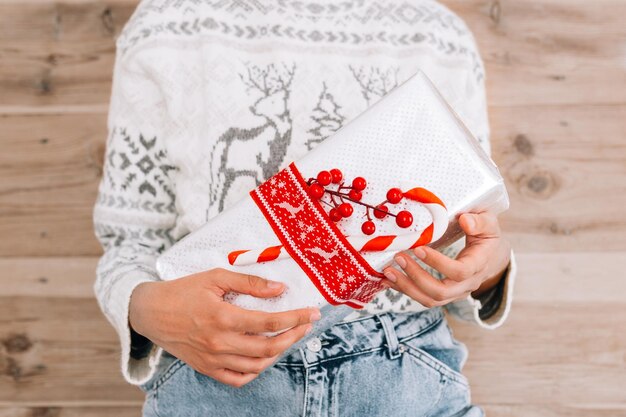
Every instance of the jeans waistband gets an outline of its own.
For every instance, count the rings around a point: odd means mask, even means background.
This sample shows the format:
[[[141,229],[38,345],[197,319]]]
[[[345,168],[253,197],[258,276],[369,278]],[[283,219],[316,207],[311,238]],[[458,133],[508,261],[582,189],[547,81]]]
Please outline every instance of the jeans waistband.
[[[437,325],[444,317],[441,308],[435,308],[415,313],[384,313],[337,324],[317,337],[312,337],[297,351],[290,354],[277,363],[284,366],[313,366],[324,362],[383,349],[387,349],[391,358],[400,355],[399,345],[403,340],[413,338]]]

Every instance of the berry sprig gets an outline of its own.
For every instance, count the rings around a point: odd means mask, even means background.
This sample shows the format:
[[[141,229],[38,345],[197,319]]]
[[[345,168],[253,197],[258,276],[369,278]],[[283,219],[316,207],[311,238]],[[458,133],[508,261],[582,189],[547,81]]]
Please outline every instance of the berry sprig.
[[[329,214],[330,219],[335,222],[351,216],[354,212],[354,208],[351,203],[360,205],[366,208],[367,221],[362,224],[361,229],[364,234],[371,235],[375,233],[376,227],[372,217],[381,220],[389,216],[395,217],[396,224],[402,228],[409,228],[413,223],[413,216],[409,211],[403,210],[395,214],[390,211],[387,204],[398,204],[403,200],[404,194],[400,188],[392,188],[388,190],[385,201],[377,205],[372,205],[362,202],[363,191],[367,188],[367,182],[365,178],[361,177],[354,178],[349,186],[345,185],[342,171],[335,168],[328,171],[324,170],[319,172],[315,178],[311,178],[307,181],[310,196],[331,207]],[[328,187],[332,184],[338,184],[335,190]],[[328,195],[328,201],[324,200],[324,195]]]

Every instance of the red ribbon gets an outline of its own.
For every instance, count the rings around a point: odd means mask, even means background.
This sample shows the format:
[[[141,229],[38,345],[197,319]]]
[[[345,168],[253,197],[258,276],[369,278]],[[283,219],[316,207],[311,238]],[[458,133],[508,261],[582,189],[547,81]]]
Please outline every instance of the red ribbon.
[[[333,305],[345,304],[355,308],[361,308],[370,301],[382,288],[382,274],[374,270],[365,260],[347,241],[342,233],[330,219],[318,201],[311,198],[308,193],[308,187],[294,163],[281,171],[250,193],[252,197],[285,249],[305,273],[328,302]],[[281,248],[277,246],[266,249],[259,257],[259,261],[276,259]],[[234,253],[235,258],[242,251]]]

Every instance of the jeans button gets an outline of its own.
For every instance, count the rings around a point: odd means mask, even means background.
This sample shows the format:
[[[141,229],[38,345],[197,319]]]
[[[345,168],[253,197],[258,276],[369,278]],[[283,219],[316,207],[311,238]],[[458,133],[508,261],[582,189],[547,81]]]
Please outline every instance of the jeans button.
[[[306,343],[306,348],[312,352],[318,352],[322,349],[322,344],[320,339],[316,337],[314,337]]]

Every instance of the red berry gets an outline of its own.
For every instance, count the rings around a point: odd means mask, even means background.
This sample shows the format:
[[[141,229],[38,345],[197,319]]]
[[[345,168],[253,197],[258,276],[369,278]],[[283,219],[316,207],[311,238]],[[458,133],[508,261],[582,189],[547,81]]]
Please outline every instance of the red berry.
[[[352,206],[348,203],[341,203],[343,204],[339,205],[338,210],[342,217],[346,218],[351,216],[352,215],[354,210]]]
[[[341,182],[343,175],[341,171],[339,169],[335,168],[336,169],[331,169],[330,171],[332,182],[336,184]]]
[[[311,184],[309,187],[309,193],[312,198],[316,199],[320,199],[323,197],[325,189],[320,185],[318,184]]]
[[[404,228],[408,228],[413,222],[413,217],[411,213],[409,211],[403,210],[398,213],[396,217],[396,222],[399,227]]]
[[[399,203],[402,199],[403,197],[403,193],[401,189],[397,188],[390,188],[386,195],[388,202],[395,204]]]
[[[376,228],[376,227],[373,221],[368,221],[364,222],[361,228],[362,232],[367,235],[371,235],[375,232]]]
[[[336,222],[342,219],[342,215],[340,213],[337,209],[334,208],[330,210],[329,215],[329,216],[332,221]]]
[[[379,210],[373,210],[374,216],[378,219],[382,219],[386,217],[388,213],[388,208],[386,205],[382,204],[376,207]]]
[[[359,191],[352,189],[354,190],[350,190],[349,195],[348,195],[350,199],[357,201],[360,201],[362,197],[362,193]]]
[[[352,188],[358,191],[361,191],[365,189],[367,185],[367,184],[366,180],[362,177],[357,177],[353,179],[352,184]]]
[[[317,176],[317,182],[323,186],[328,186],[331,182],[332,177],[329,171],[320,171]]]

